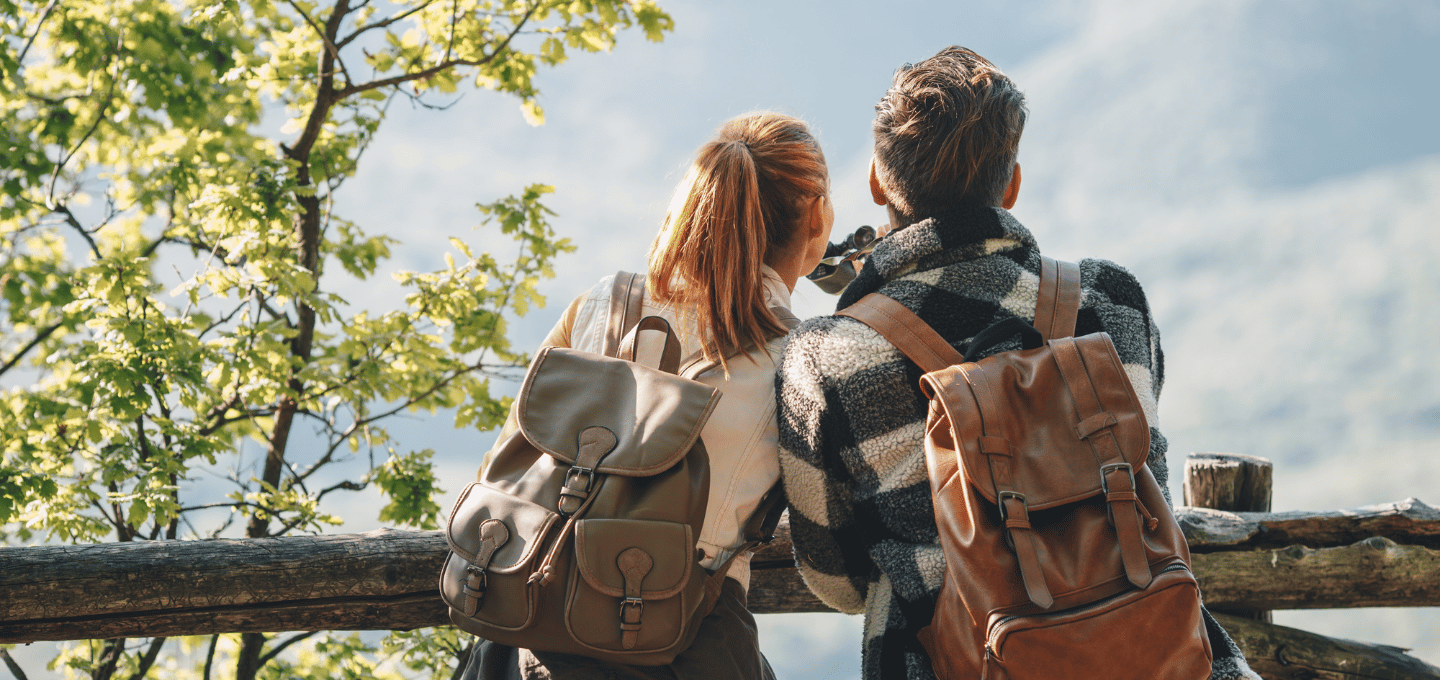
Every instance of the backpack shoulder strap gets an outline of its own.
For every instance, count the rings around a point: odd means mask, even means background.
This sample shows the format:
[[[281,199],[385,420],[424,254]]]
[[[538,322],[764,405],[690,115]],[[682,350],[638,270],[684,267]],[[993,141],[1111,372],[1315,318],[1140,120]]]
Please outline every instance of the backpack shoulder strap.
[[[778,306],[774,306],[769,308],[771,312],[782,325],[789,331],[793,331],[802,321],[792,313],[790,309]]]
[[[720,362],[705,359],[703,350],[696,350],[681,360],[679,369],[676,373],[685,377],[693,378],[718,366]],[[774,306],[769,308],[771,312],[782,325],[789,331],[794,330],[802,321],[787,308]],[[735,352],[725,357],[737,356],[742,352]]]
[[[782,482],[777,481],[765,495],[742,529],[744,544],[737,549],[712,573],[707,575],[705,600],[702,604],[704,611],[711,611],[718,599],[725,578],[731,566],[738,557],[754,549],[762,543],[769,543],[773,538],[781,516],[787,507],[786,496]]]
[[[1073,336],[1081,298],[1080,273],[1078,264],[1054,259],[1041,255],[1041,272],[1034,326],[1042,335],[1043,341]]]
[[[964,357],[917,315],[904,305],[890,297],[877,293],[872,293],[836,314],[858,320],[875,330],[927,373],[962,363]]]
[[[609,313],[602,353],[606,356],[614,357],[618,355],[622,338],[640,321],[645,283],[644,275],[618,271],[615,277],[610,299]]]

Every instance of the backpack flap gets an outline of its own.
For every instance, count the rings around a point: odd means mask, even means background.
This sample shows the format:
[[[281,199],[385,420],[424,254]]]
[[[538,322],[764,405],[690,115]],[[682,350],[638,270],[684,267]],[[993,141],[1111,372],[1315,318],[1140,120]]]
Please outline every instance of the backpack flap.
[[[593,472],[630,476],[650,476],[670,468],[688,453],[720,398],[720,390],[695,381],[629,361],[566,348],[547,347],[536,358],[518,397],[518,421],[523,435],[538,448],[558,460],[575,466],[580,452],[582,431],[599,426],[614,435],[614,446],[601,453]]]
[[[490,624],[513,629],[523,628],[533,617],[533,603],[526,595],[525,585],[533,563],[560,516],[555,511],[481,483],[471,483],[456,501],[446,526],[446,538],[451,551],[443,568],[439,586],[443,598],[449,606],[468,617],[476,617],[483,605],[486,611],[478,616]]]
[[[551,526],[560,517],[554,511],[479,483],[471,483],[457,500],[447,524],[446,538],[450,548],[469,563],[485,562],[489,571],[509,573],[530,562]],[[504,530],[487,530],[486,525],[497,520],[504,521]]]
[[[990,502],[999,502],[989,456],[998,453],[1006,457],[1013,488],[1025,495],[1025,505],[1032,511],[1054,507],[1104,493],[1100,461],[1113,446],[1134,472],[1148,460],[1150,431],[1140,404],[1107,334],[1097,333],[1074,339],[1061,339],[1037,349],[998,354],[974,363],[959,364],[922,377],[923,389],[941,401],[951,424],[966,478]],[[1056,345],[1074,346],[1081,370],[1056,371]]]

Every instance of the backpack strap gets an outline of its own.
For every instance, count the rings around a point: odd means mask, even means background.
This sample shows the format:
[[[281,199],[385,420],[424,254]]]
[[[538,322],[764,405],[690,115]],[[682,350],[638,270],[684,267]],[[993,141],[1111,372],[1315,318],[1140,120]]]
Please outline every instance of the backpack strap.
[[[647,316],[635,323],[626,333],[615,356],[628,361],[649,364],[641,361],[637,354],[641,333],[648,330],[660,332],[665,335],[665,341],[659,363],[653,366],[659,370],[678,375],[681,358],[681,348],[679,340],[667,320],[659,316]]]
[[[697,350],[681,360],[676,374],[693,379],[697,376],[718,366],[718,362],[705,359],[703,350]],[[769,308],[772,313],[788,331],[794,330],[802,321],[788,309],[783,307],[775,306]],[[727,359],[741,353],[737,352],[726,357]]]
[[[1043,609],[1049,609],[1053,604],[1053,596],[1047,585],[1040,561],[1025,494],[1015,486],[1013,477],[1014,453],[1009,442],[1002,435],[1004,428],[995,419],[1007,417],[1007,411],[1002,408],[984,367],[979,364],[968,364],[959,369],[971,389],[981,413],[982,435],[977,442],[980,450],[987,460],[996,494],[996,503],[1008,542],[1015,553],[1023,584],[1031,601]]]
[[[771,312],[782,325],[789,331],[793,331],[802,321],[792,313],[790,309],[777,306],[773,306],[769,308]]]
[[[621,341],[640,320],[646,278],[642,275],[620,271],[615,276],[610,298],[609,315],[606,328],[606,334],[602,349],[602,355],[613,357],[617,356],[620,349]]]
[[[1073,336],[1081,297],[1079,264],[1054,259],[1041,255],[1041,270],[1034,327],[1039,330],[1044,341]]]
[[[787,506],[783,483],[778,480],[766,494],[748,520],[743,530],[744,543],[738,548],[712,573],[707,576],[705,598],[702,603],[703,611],[711,611],[719,598],[728,570],[739,556],[752,550],[760,544],[772,541],[780,518]]]
[[[856,319],[875,330],[927,373],[962,363],[964,357],[917,315],[904,305],[890,297],[877,293],[872,293],[836,314]]]
[[[1073,401],[1078,419],[1077,434],[1089,444],[1098,462],[1102,489],[1105,495],[1110,521],[1116,532],[1127,577],[1138,588],[1148,588],[1152,577],[1144,547],[1141,513],[1143,506],[1138,496],[1134,467],[1126,461],[1111,426],[1116,423],[1115,417],[1104,410],[1092,374],[1087,370],[1074,338],[1061,338],[1050,343],[1054,358]]]

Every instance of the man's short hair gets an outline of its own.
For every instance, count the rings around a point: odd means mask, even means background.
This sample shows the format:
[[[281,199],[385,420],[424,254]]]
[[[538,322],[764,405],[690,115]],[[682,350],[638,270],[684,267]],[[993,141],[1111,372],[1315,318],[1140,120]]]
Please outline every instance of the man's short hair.
[[[893,86],[876,106],[877,114],[873,124],[877,175],[892,207],[908,222],[949,211],[960,203],[979,203],[986,206],[1001,205],[1012,172],[1027,114],[1023,92],[992,63],[967,48],[952,46],[917,64],[903,66],[895,73]]]

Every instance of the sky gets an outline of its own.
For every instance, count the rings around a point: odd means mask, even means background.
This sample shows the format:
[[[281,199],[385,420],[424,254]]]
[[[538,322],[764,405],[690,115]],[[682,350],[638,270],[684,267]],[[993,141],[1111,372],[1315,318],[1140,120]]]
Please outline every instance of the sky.
[[[1031,113],[1019,155],[1025,179],[1014,214],[1035,233],[1044,251],[1060,258],[1102,257],[1121,263],[1140,277],[1161,329],[1168,369],[1160,413],[1177,498],[1185,454],[1203,451],[1245,452],[1275,461],[1275,510],[1331,510],[1416,497],[1440,505],[1440,369],[1426,339],[1440,335],[1440,276],[1433,264],[1440,252],[1440,5],[1420,2],[1058,0],[1016,3],[936,2],[663,2],[677,26],[660,45],[626,32],[612,54],[584,55],[537,77],[548,122],[539,128],[526,126],[513,100],[472,91],[443,113],[397,104],[356,178],[341,191],[342,210],[369,228],[403,237],[396,268],[436,269],[450,234],[484,246],[495,234],[469,230],[478,220],[472,206],[541,181],[555,185],[556,227],[579,246],[544,289],[554,303],[511,326],[521,347],[538,343],[569,299],[615,269],[643,271],[645,252],[692,154],[725,119],[751,110],[770,109],[801,116],[816,130],[831,168],[838,232],[885,220],[864,189],[873,109],[896,67],[957,43],[974,49],[1006,71],[1026,93]],[[838,615],[761,615],[762,643],[783,678],[857,678],[859,620]],[[1335,635],[1411,647],[1440,665],[1440,645],[1420,631],[1440,629],[1436,609],[1279,612],[1277,622]],[[419,421],[395,429],[415,448],[435,448],[452,498],[469,478],[494,435],[452,431]],[[800,317],[833,312],[834,298],[801,281],[794,305]]]
[[[1011,76],[1027,94],[1031,114],[1019,153],[1025,180],[1014,213],[1051,256],[1113,259],[1139,276],[1161,329],[1167,369],[1158,425],[1169,441],[1174,496],[1187,452],[1224,451],[1264,456],[1275,463],[1275,510],[1332,510],[1416,497],[1440,505],[1440,368],[1428,340],[1440,335],[1440,130],[1440,4],[1420,1],[1232,0],[1039,0],[1024,2],[823,2],[660,0],[677,25],[661,44],[627,31],[611,54],[581,55],[536,77],[547,123],[527,126],[514,99],[471,90],[443,112],[396,103],[355,177],[337,194],[337,210],[369,231],[400,238],[390,269],[440,269],[450,235],[501,255],[512,251],[496,232],[479,229],[475,207],[540,181],[554,185],[555,226],[578,246],[543,287],[552,304],[511,325],[520,347],[537,345],[570,299],[616,269],[643,271],[646,250],[692,154],[724,120],[750,110],[769,109],[800,116],[815,129],[830,163],[838,233],[885,220],[865,188],[873,110],[896,68],[956,43],[977,50]],[[839,614],[760,615],[762,646],[782,679],[858,678],[860,621]],[[1327,634],[1409,647],[1440,665],[1440,609],[1278,612],[1275,621]],[[452,429],[444,413],[393,426],[407,449],[435,448],[447,506],[470,479],[495,435]],[[378,310],[400,305],[403,293],[386,276],[335,291]],[[376,527],[374,499],[360,493],[331,507],[356,532]],[[832,312],[835,300],[802,280],[793,300],[801,318]]]

